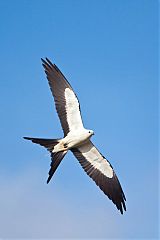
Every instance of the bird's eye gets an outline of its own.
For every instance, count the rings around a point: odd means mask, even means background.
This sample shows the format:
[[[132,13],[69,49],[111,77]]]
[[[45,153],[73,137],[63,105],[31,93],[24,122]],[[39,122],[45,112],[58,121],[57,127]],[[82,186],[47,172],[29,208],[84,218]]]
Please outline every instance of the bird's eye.
[[[89,133],[91,133],[90,130]]]

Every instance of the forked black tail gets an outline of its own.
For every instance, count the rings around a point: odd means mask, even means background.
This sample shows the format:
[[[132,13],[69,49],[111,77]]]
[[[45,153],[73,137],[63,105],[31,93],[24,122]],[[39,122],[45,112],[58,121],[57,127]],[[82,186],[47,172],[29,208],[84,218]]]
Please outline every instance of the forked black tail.
[[[56,170],[64,157],[66,155],[67,151],[60,151],[62,152],[52,153],[51,154],[51,158],[52,160],[50,166],[51,166],[49,172],[48,171],[49,176],[47,180],[47,184],[48,184]]]
[[[54,148],[55,145],[59,143],[60,139],[46,139],[38,138],[24,137],[24,139],[29,140],[30,140],[34,143],[39,144],[44,147],[48,149],[47,150],[51,152]]]
[[[58,144],[60,140],[61,139],[46,139],[36,138],[24,137],[24,139],[29,140],[30,140],[34,143],[39,144],[44,147],[47,148],[48,152],[49,150],[51,154],[51,158],[52,160],[50,165],[51,167],[49,171],[49,176],[47,180],[47,182],[48,184],[51,179],[53,175],[58,167],[60,163],[64,157],[66,155],[67,151],[63,151],[55,153],[54,153],[51,151],[55,148],[53,147]]]

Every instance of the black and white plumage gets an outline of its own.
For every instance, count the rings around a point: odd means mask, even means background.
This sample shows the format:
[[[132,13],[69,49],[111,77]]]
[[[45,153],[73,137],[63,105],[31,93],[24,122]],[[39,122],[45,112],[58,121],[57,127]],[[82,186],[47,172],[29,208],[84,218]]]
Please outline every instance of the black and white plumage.
[[[116,206],[119,211],[123,214],[123,212],[126,208],[125,203],[126,199],[123,191],[119,181],[110,163],[105,158],[97,149],[90,140],[91,136],[95,133],[91,130],[88,130],[84,128],[81,116],[80,107],[78,99],[71,86],[65,77],[61,72],[56,65],[46,58],[46,60],[42,60],[42,64],[44,68],[49,84],[52,93],[54,97],[56,108],[63,130],[64,134],[64,138],[60,139],[46,139],[32,138],[26,137],[24,138],[30,140],[34,143],[40,144],[45,147],[50,151],[52,160],[48,178],[47,183],[50,181],[54,173],[62,160],[66,154],[68,150],[72,151],[74,155],[78,160],[85,171],[95,182],[99,187],[112,201]]]

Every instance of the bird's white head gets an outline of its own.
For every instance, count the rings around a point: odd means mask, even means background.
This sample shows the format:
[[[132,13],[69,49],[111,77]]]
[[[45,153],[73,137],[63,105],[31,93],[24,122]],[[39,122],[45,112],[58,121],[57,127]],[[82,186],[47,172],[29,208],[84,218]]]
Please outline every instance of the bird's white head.
[[[90,136],[94,135],[94,131],[92,130],[87,130]]]

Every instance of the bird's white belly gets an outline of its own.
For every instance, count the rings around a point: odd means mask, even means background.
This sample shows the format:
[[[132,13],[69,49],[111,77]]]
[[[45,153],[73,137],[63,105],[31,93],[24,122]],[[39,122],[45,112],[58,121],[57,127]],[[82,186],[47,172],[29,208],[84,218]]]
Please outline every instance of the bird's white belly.
[[[76,132],[72,134],[71,131],[67,136],[60,141],[54,148],[53,152],[57,152],[71,149],[72,148],[77,147],[82,145],[87,141],[88,141],[91,136],[90,136],[84,132],[81,133],[77,132],[76,134]]]
[[[68,146],[69,149],[75,147],[77,147],[83,144],[88,140],[89,140],[90,136],[87,135],[89,134],[84,133],[80,134],[79,133],[75,134],[71,135],[73,134],[71,134],[65,137],[63,140]]]

